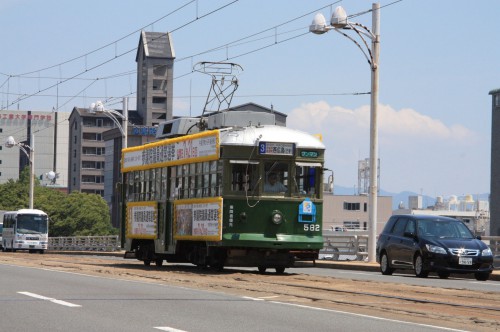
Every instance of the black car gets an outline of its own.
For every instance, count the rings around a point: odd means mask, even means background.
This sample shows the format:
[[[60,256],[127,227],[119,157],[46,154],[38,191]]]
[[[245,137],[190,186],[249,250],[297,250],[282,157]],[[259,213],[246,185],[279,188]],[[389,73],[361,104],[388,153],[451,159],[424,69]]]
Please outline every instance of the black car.
[[[409,269],[414,270],[416,277],[426,278],[430,272],[436,272],[440,278],[448,278],[451,273],[474,273],[477,280],[488,280],[493,268],[493,255],[490,248],[470,231],[464,223],[456,219],[441,216],[419,215],[394,215],[389,219],[377,241],[377,260],[380,264],[381,274],[390,275],[397,269]]]

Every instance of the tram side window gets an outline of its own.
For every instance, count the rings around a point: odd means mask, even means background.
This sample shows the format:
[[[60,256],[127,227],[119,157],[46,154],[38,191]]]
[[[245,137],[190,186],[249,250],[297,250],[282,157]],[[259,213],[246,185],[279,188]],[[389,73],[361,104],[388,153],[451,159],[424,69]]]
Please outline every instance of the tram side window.
[[[265,173],[264,192],[271,193],[283,193],[288,191],[289,180],[288,171],[288,163],[275,161],[273,162],[266,162],[264,165]]]
[[[219,187],[221,182],[221,172],[222,168],[218,167],[218,161],[206,161],[208,162],[193,163],[193,164],[177,166],[176,171],[176,175],[171,175],[177,179],[174,188],[177,188],[176,193],[174,193],[174,197],[185,199],[186,198],[214,197],[220,195],[220,191]]]
[[[231,168],[231,191],[241,192],[250,191],[254,191],[256,185],[258,181],[258,163],[232,163]]]
[[[317,181],[317,168],[313,166],[305,166],[297,165],[296,168],[295,186],[294,191],[298,191],[298,194],[310,196],[317,196],[321,189],[319,186],[320,185]]]

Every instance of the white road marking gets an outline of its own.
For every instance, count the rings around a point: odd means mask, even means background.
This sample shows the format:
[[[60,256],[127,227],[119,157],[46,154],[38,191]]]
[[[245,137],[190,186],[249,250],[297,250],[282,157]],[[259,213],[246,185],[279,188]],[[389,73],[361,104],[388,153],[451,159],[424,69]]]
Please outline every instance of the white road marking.
[[[296,307],[309,309],[329,312],[354,316],[367,318],[377,320],[390,322],[394,322],[399,324],[403,324],[416,326],[427,327],[446,331],[463,332],[468,332],[467,330],[463,330],[432,325],[426,324],[417,323],[405,321],[374,316],[349,312],[337,310],[323,308],[313,307],[305,305],[275,301],[267,301],[270,303],[280,304],[283,305]]]
[[[169,327],[153,327],[156,329],[169,332],[188,332],[183,330],[182,330]]]
[[[49,301],[54,303],[70,307],[81,307],[81,305],[79,305],[56,299],[43,296],[38,294],[27,292],[17,292],[20,294],[43,300]]]

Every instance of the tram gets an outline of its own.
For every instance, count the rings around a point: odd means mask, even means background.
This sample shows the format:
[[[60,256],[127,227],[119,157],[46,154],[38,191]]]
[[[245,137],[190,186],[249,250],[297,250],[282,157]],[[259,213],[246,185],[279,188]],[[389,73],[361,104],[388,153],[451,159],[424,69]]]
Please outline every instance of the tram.
[[[274,117],[258,112],[216,112],[202,120],[196,118],[181,118],[162,123],[157,133],[158,141],[122,150],[123,198],[125,203],[122,223],[125,236],[125,258],[136,258],[148,265],[152,262],[160,266],[165,262],[185,262],[221,269],[225,266],[256,267],[261,273],[272,267],[279,273],[292,266],[296,257],[317,258],[323,245],[322,224],[324,144],[316,136],[274,124]],[[206,122],[205,126],[194,125],[201,120]]]

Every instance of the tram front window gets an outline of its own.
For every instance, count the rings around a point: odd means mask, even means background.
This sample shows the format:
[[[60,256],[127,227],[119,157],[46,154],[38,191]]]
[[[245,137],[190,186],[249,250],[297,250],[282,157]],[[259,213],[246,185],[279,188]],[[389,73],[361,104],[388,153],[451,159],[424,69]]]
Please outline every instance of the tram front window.
[[[234,160],[230,162],[231,164],[232,173],[231,186],[231,190],[237,192],[254,192],[258,183],[258,162],[238,161]]]
[[[317,165],[313,164],[301,163],[296,163],[296,175],[294,179],[295,181],[293,191],[293,193],[302,196],[314,197],[318,196],[321,190],[322,190],[320,181],[316,180],[319,178],[317,176],[319,171]]]
[[[265,162],[265,172],[264,193],[279,193],[283,194],[288,192],[288,163],[276,162]]]

